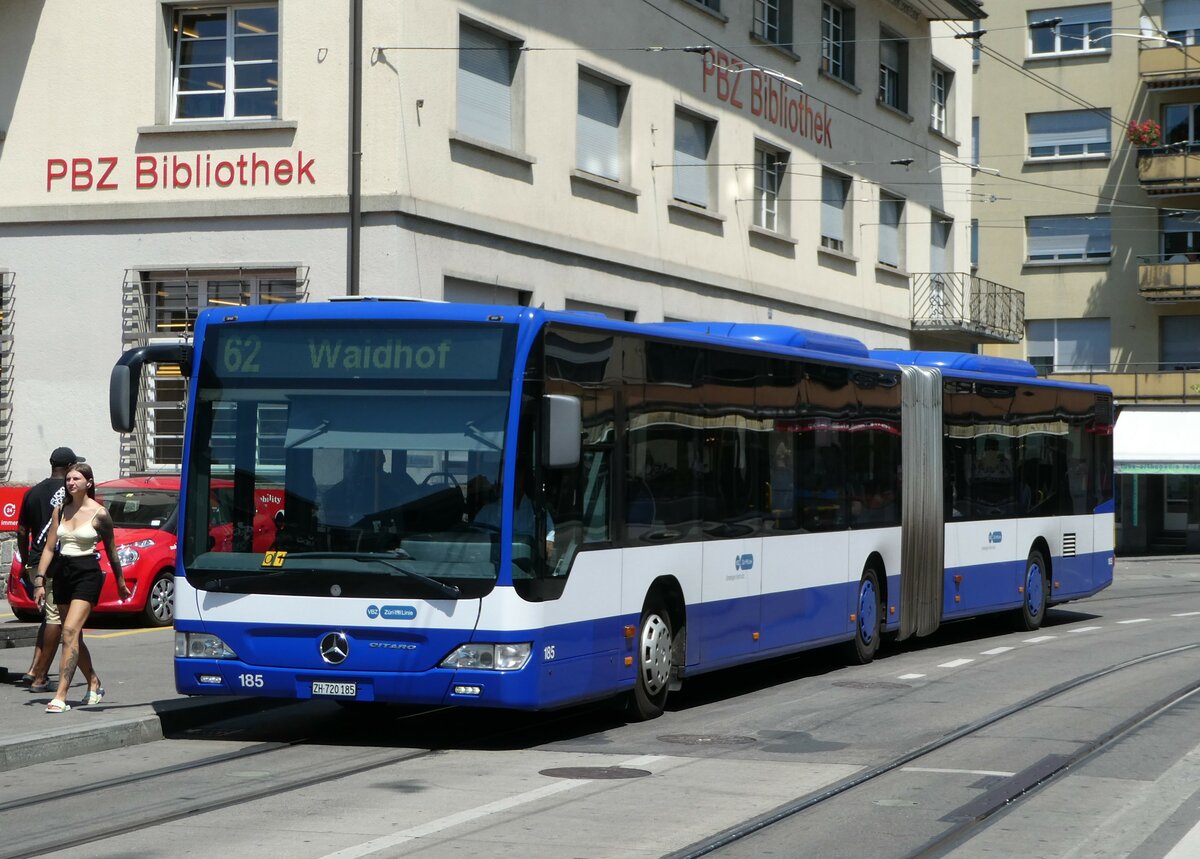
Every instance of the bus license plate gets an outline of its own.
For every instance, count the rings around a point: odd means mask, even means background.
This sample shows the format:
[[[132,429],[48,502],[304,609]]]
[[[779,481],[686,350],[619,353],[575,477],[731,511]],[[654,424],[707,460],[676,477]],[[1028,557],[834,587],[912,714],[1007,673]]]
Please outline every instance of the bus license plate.
[[[356,697],[356,683],[338,683],[314,681],[312,684],[312,695],[317,696]]]

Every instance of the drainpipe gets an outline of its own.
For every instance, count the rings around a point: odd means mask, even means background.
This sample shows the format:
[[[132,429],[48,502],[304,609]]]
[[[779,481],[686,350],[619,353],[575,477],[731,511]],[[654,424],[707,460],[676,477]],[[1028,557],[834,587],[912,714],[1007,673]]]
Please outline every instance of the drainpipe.
[[[351,45],[350,60],[351,84],[349,205],[350,219],[348,242],[348,272],[347,295],[359,295],[361,231],[361,183],[362,85],[363,5],[362,0],[351,0]]]

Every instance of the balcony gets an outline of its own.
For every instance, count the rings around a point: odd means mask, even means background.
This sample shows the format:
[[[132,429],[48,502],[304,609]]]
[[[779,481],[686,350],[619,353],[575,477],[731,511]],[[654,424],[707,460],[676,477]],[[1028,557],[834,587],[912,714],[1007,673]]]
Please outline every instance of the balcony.
[[[1200,143],[1186,142],[1157,147],[1139,148],[1137,162],[1139,183],[1145,192],[1152,195],[1200,193]]]
[[[1175,88],[1200,86],[1200,46],[1165,45],[1150,41],[1143,41],[1139,53],[1139,71],[1142,81],[1150,88]]]
[[[1200,254],[1175,254],[1170,256],[1154,255],[1138,257],[1138,294],[1148,301],[1161,302],[1195,301],[1200,300]]]
[[[911,275],[912,311],[912,330],[935,333],[962,340],[965,345],[980,343],[1017,343],[1021,341],[1024,329],[1024,294],[1020,291],[965,273],[942,272],[938,273],[915,273]]]
[[[1189,369],[1169,367],[1156,363],[1129,363],[1100,370],[1084,370],[1074,371],[1067,367],[1057,368],[1049,377],[1055,380],[1099,384],[1111,388],[1116,402],[1125,404],[1137,402],[1145,404],[1200,404],[1200,367]]]

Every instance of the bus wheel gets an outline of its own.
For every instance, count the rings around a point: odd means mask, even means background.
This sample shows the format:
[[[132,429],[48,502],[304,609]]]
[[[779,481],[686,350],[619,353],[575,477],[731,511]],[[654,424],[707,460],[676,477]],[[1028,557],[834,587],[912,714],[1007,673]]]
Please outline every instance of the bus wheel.
[[[1046,608],[1046,562],[1040,550],[1033,548],[1028,559],[1024,579],[1024,596],[1021,609],[1014,617],[1017,622],[1017,628],[1022,631],[1033,631],[1041,628]]]
[[[637,677],[629,703],[628,714],[631,721],[644,721],[658,717],[663,713],[667,696],[672,667],[672,651],[673,637],[669,615],[659,601],[651,601],[643,611],[638,634]]]
[[[856,610],[857,618],[853,651],[853,659],[859,664],[869,664],[878,652],[881,632],[881,614],[880,591],[877,574],[874,569],[868,567],[863,574],[858,587]]]

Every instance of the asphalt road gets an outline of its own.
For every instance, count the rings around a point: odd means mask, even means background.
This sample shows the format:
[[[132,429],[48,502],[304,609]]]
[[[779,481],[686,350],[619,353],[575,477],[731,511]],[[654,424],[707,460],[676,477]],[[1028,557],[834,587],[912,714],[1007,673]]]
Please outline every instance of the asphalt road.
[[[166,736],[0,772],[0,855],[229,857],[261,852],[294,857],[406,856],[641,857],[676,856],[849,856],[1200,857],[1200,695],[1186,692],[1200,682],[1200,558],[1119,560],[1114,587],[1092,599],[1051,610],[1043,631],[1017,634],[995,621],[954,624],[927,640],[894,646],[869,666],[850,667],[831,649],[691,680],[658,721],[627,725],[605,708],[531,714],[341,708],[328,702],[293,705],[206,725],[193,716],[168,727]],[[46,717],[31,693],[0,687],[0,713],[10,728],[41,730],[51,718],[59,731],[117,725],[119,711],[156,713],[189,706],[169,690],[170,632],[113,628],[90,633],[110,698],[99,708]],[[960,734],[951,742],[791,815],[782,811],[854,783],[872,771]],[[23,670],[29,649],[0,650],[0,663]],[[749,822],[778,821],[750,832]]]

